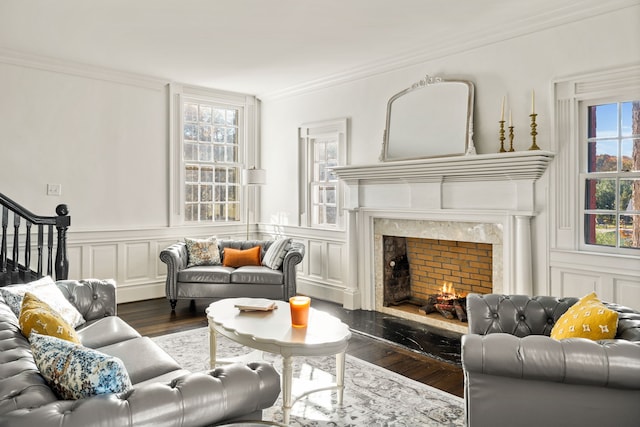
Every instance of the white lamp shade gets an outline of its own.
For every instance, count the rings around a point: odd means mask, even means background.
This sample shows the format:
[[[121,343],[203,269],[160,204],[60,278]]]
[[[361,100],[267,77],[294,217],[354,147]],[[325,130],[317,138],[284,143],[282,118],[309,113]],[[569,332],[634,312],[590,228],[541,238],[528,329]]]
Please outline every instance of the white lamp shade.
[[[266,184],[266,170],[262,169],[250,168],[252,169],[246,169],[242,170],[242,180],[245,185],[262,185]]]

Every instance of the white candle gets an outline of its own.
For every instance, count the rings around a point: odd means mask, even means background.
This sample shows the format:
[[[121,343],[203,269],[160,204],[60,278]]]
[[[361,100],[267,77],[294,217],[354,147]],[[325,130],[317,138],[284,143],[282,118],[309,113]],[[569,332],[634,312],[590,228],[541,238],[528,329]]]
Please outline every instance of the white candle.
[[[501,121],[504,121],[504,114],[505,100],[506,96],[503,96],[501,107]]]
[[[535,114],[535,92],[536,91],[532,90],[531,103],[531,114]]]
[[[513,126],[512,125],[512,112],[510,108],[509,110],[509,127]]]

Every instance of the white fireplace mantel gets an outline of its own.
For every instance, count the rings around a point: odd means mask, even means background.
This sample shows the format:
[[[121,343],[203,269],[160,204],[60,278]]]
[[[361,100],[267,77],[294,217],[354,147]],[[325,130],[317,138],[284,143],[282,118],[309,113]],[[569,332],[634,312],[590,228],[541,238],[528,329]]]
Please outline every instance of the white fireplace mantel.
[[[552,152],[536,150],[530,151],[472,155],[388,162],[366,165],[354,165],[334,167],[333,170],[338,177],[347,182],[358,180],[387,181],[422,182],[454,182],[477,181],[529,180],[534,181],[541,177],[554,156]]]

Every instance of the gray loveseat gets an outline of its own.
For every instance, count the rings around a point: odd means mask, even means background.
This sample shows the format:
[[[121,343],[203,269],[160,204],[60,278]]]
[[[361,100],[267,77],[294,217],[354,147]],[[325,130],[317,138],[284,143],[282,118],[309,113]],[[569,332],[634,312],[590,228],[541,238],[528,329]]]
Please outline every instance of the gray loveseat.
[[[120,358],[124,363],[133,385],[133,389],[125,393],[107,394],[76,400],[59,400],[39,373],[33,358],[29,342],[20,332],[17,318],[0,295],[0,426],[15,427],[54,426],[58,427],[129,426],[198,426],[215,424],[238,418],[261,419],[261,411],[274,403],[280,392],[279,374],[267,363],[236,364],[201,373],[192,373],[182,368],[148,337],[143,337],[116,315],[115,283],[108,281],[89,280],[85,281],[61,281],[55,282],[88,322],[76,329],[83,345]]]
[[[465,397],[468,426],[517,426],[521,427],[546,425],[563,426],[630,426],[640,424],[640,313],[629,308],[613,304],[604,304],[618,313],[618,326],[615,339],[595,341],[583,338],[556,340],[549,336],[553,326],[564,312],[577,302],[578,298],[530,297],[522,295],[470,294],[467,298],[469,334],[462,336],[462,360],[465,378]]]
[[[303,259],[306,250],[302,243],[292,241],[290,246],[279,269],[275,270],[265,266],[246,266],[235,268],[218,265],[208,265],[188,267],[188,254],[186,244],[182,242],[176,242],[160,252],[160,259],[167,264],[166,295],[174,310],[178,299],[249,297],[287,300],[296,294],[296,267]],[[218,246],[223,261],[225,248],[244,250],[260,245],[262,258],[273,242],[269,240],[248,240],[244,241],[228,240],[218,240]]]

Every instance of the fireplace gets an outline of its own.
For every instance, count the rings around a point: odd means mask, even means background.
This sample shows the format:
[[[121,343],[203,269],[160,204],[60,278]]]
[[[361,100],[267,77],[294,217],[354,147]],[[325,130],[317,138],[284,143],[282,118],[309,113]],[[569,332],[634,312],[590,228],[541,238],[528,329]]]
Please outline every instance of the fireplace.
[[[460,321],[457,315],[450,319],[440,312],[424,313],[424,306],[430,302],[432,297],[442,293],[442,287],[451,285],[461,297],[470,292],[489,293],[502,289],[502,268],[503,236],[502,229],[498,224],[455,221],[440,221],[393,218],[374,218],[374,262],[379,273],[376,278],[376,310],[459,332],[466,332],[466,323]]]
[[[345,220],[348,232],[349,265],[359,267],[349,271],[348,286],[344,292],[344,304],[346,308],[374,310],[463,333],[467,332],[467,325],[461,322],[453,325],[442,316],[438,318],[421,314],[418,307],[406,310],[385,302],[384,275],[395,274],[395,282],[413,285],[415,277],[411,277],[410,252],[405,258],[401,254],[386,260],[384,255],[385,237],[403,238],[408,247],[415,241],[456,242],[457,250],[468,249],[485,253],[490,259],[482,269],[480,284],[472,285],[461,284],[462,292],[521,294],[532,294],[532,247],[531,243],[532,221],[537,215],[535,181],[542,176],[554,154],[544,151],[519,152],[390,162],[367,165],[343,166],[334,168],[334,172],[345,184]],[[443,272],[441,281],[436,280],[434,284],[440,286],[454,276]],[[387,270],[393,261],[395,270]],[[402,270],[409,264],[409,274]]]

